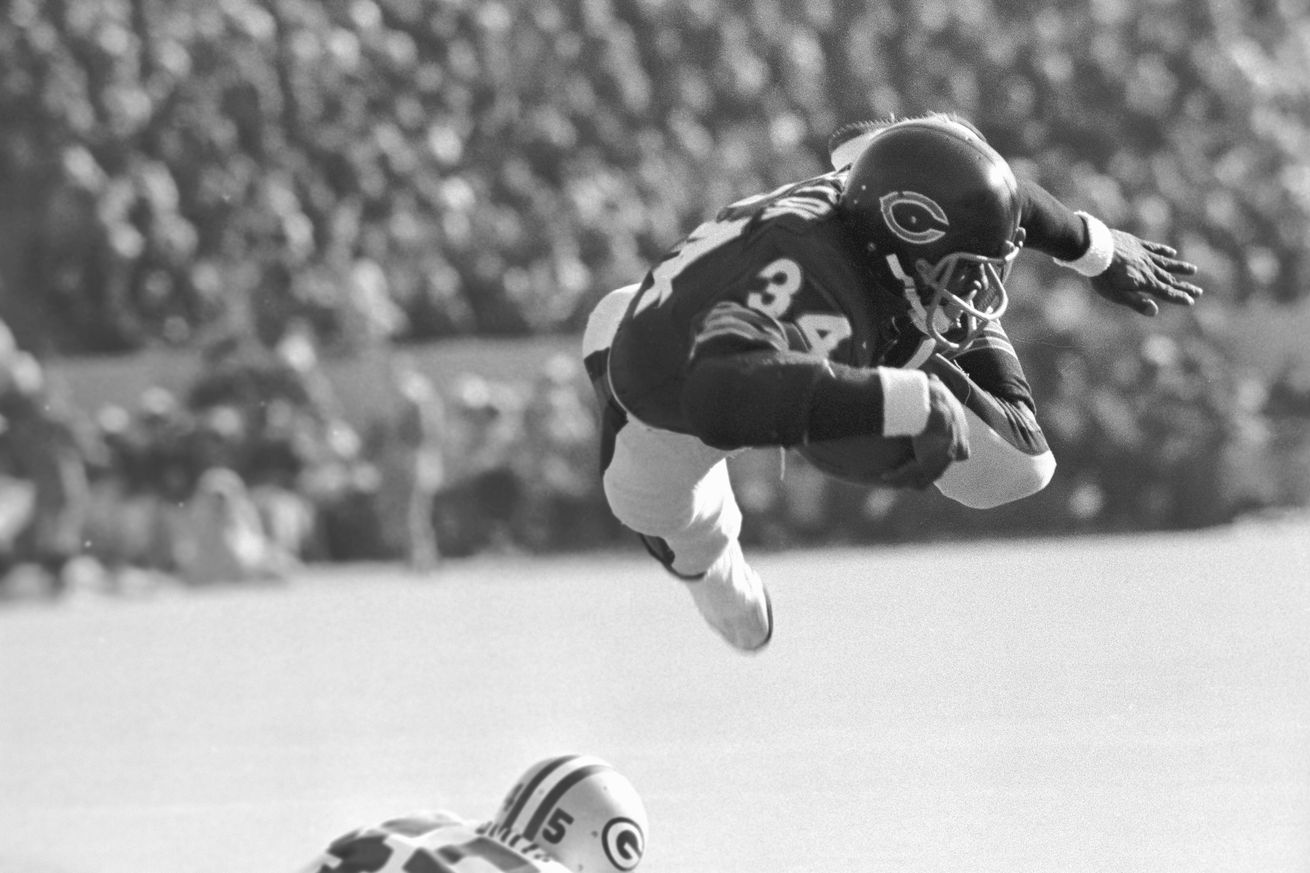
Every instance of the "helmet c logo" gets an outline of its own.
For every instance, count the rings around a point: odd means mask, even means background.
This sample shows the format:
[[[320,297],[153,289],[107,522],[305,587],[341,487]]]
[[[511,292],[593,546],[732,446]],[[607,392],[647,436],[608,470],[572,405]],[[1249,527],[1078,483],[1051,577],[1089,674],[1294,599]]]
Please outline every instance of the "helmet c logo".
[[[929,197],[914,191],[894,191],[882,196],[879,201],[881,215],[885,224],[899,238],[907,242],[918,245],[930,244],[944,238],[950,222],[943,208]]]
[[[639,864],[644,852],[644,835],[639,825],[627,818],[615,818],[607,822],[601,835],[602,843],[606,856],[614,867],[623,871],[632,870]]]

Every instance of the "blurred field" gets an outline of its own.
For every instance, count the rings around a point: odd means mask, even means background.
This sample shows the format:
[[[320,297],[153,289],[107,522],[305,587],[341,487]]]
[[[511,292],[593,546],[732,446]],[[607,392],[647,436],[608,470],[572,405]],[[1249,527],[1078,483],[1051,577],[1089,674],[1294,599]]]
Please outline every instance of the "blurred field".
[[[774,595],[779,627],[773,647],[759,658],[738,657],[705,630],[685,594],[635,555],[470,561],[426,580],[385,568],[328,570],[276,588],[170,593],[145,599],[16,605],[0,612],[0,871],[38,873],[291,871],[348,828],[419,806],[444,806],[474,817],[487,816],[521,769],[542,755],[575,749],[608,757],[629,775],[647,799],[653,825],[645,869],[651,873],[793,873],[827,871],[1089,871],[1305,873],[1310,861],[1310,531],[1303,519],[1173,536],[941,545],[759,556]]]

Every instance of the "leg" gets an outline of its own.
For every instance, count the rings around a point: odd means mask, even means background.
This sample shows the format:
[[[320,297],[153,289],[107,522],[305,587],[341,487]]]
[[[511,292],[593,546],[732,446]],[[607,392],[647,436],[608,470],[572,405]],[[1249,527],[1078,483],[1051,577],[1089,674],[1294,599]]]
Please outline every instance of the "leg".
[[[601,404],[601,461],[604,489],[609,506],[619,521],[640,535],[648,551],[671,573],[685,582],[702,616],[732,645],[750,652],[766,646],[772,634],[772,612],[768,596],[758,576],[744,560],[738,539],[743,519],[731,487],[726,460],[729,454],[709,447],[694,437],[656,429],[629,418],[609,394],[606,365],[608,343],[636,286],[610,293],[592,314],[584,340],[586,363]]]
[[[615,434],[613,454],[602,478],[608,503],[618,519],[628,527],[648,538],[658,538],[666,545],[668,556],[656,555],[672,571],[685,578],[699,576],[739,537],[742,519],[728,475],[725,453],[709,447],[693,437],[652,428],[629,420]]]
[[[604,488],[610,508],[621,522],[640,535],[649,552],[684,583],[705,620],[732,645],[747,652],[762,649],[771,639],[773,623],[770,599],[757,573],[746,563],[739,541],[742,516],[731,487],[725,454],[689,436],[650,428],[639,422],[629,421],[614,435],[612,459],[604,472]]]

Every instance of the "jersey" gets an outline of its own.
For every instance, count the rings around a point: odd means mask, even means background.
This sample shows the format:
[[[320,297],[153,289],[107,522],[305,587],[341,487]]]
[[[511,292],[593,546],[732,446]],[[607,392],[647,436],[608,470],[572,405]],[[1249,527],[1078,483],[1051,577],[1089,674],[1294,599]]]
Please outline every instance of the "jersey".
[[[990,325],[972,344],[946,358],[913,324],[904,294],[912,285],[893,259],[881,261],[858,245],[836,210],[847,172],[839,170],[734,203],[684,238],[646,276],[617,329],[608,354],[608,393],[622,411],[655,428],[701,436],[686,414],[682,396],[690,366],[705,356],[771,352],[779,355],[802,352],[854,367],[916,367],[936,372],[983,421],[1025,454],[1040,454],[1048,449],[1035,418],[1031,392],[1015,352],[999,323]],[[775,373],[762,365],[758,372],[759,396],[776,389]],[[793,398],[799,410],[804,397]]]
[[[487,831],[445,811],[422,811],[350,832],[335,840],[323,855],[303,869],[301,873],[571,873],[564,866],[553,860],[532,842],[518,838],[508,841],[493,838]]]
[[[692,432],[681,411],[681,389],[693,355],[717,349],[734,351],[808,349],[829,358],[859,365],[871,364],[879,319],[872,295],[855,293],[870,281],[857,249],[835,213],[844,173],[830,173],[732,204],[681,241],[647,274],[614,338],[609,358],[611,389],[620,405],[646,424],[678,432]]]

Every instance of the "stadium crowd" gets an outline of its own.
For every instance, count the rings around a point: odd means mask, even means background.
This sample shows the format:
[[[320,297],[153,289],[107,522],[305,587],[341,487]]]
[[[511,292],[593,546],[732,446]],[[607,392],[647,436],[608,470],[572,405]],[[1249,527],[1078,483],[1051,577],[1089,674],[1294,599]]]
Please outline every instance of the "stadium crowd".
[[[475,373],[435,386],[416,373],[395,373],[396,419],[351,423],[336,405],[315,361],[377,344],[577,331],[598,295],[641,276],[649,260],[720,204],[823,169],[826,135],[844,120],[951,107],[974,119],[1003,153],[1058,196],[1119,226],[1174,243],[1203,270],[1205,312],[1128,323],[1048,264],[1030,256],[1016,276],[1013,313],[1062,471],[1046,493],[984,520],[918,493],[859,492],[818,478],[799,461],[752,455],[737,466],[752,536],[765,543],[835,537],[852,541],[1004,530],[1138,529],[1219,523],[1248,508],[1309,502],[1304,372],[1272,376],[1241,371],[1207,320],[1249,298],[1294,301],[1310,286],[1310,27],[1291,2],[1056,0],[1040,7],[1000,0],[789,4],[774,0],[543,0],[529,4],[459,0],[10,0],[0,15],[0,311],[19,340],[6,370],[4,460],[15,477],[85,494],[85,505],[41,533],[13,533],[9,562],[33,566],[74,555],[206,578],[187,555],[206,553],[199,503],[244,520],[248,576],[277,575],[292,561],[403,557],[418,566],[489,548],[547,549],[603,544],[619,537],[597,497],[586,387],[567,361],[515,384],[490,384]],[[158,344],[209,354],[204,377],[183,396],[152,390],[133,408],[65,409],[39,375],[45,356],[128,352]],[[53,518],[43,490],[35,487],[28,517]]]
[[[0,354],[0,600],[67,589],[132,590],[165,584],[279,580],[306,562],[388,561],[439,573],[441,561],[487,553],[537,553],[608,548],[629,537],[607,510],[596,469],[597,438],[588,385],[577,361],[565,355],[550,356],[530,379],[494,381],[472,372],[458,374],[443,392],[424,374],[399,367],[387,392],[389,413],[356,425],[346,414],[304,336],[268,350],[256,343],[229,343],[210,349],[200,375],[183,393],[152,386],[133,406],[105,405],[92,414],[71,405],[33,356],[12,346]],[[760,450],[733,460],[732,472],[747,522],[742,539],[756,546],[880,543],[977,535],[1181,529],[1227,522],[1245,511],[1306,505],[1310,492],[1310,384],[1303,369],[1287,370],[1270,384],[1228,368],[1214,348],[1151,334],[1137,347],[1134,339],[1076,332],[1058,344],[1035,346],[1034,379],[1052,384],[1043,413],[1061,468],[1050,488],[1012,508],[977,514],[931,492],[858,489],[820,474],[797,455]],[[1080,346],[1115,341],[1120,363],[1108,379],[1094,376]]]
[[[442,560],[482,553],[595,548],[614,541],[618,532],[599,495],[595,469],[595,430],[580,366],[568,356],[552,357],[530,381],[497,383],[474,373],[460,374],[445,397],[423,373],[397,366],[384,406],[390,411],[358,425],[345,415],[311,346],[286,340],[270,351],[252,343],[225,343],[206,351],[205,367],[183,393],[152,386],[130,407],[107,404],[91,414],[68,403],[57,379],[48,379],[35,357],[12,346],[0,353],[0,416],[0,579],[9,574],[14,595],[74,586],[117,589],[179,581],[196,586],[220,581],[275,581],[305,562],[400,561],[416,571],[435,570]]]

